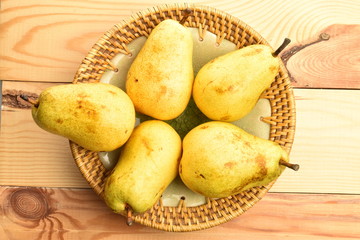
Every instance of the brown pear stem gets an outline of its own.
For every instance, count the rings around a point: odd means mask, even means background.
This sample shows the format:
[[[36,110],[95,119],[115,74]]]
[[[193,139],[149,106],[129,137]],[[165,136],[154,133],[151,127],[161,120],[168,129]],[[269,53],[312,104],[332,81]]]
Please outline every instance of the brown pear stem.
[[[283,42],[277,50],[274,50],[276,51],[272,53],[273,57],[277,57],[280,53],[280,52],[286,48],[286,46],[292,41],[288,38],[285,38]]]
[[[130,205],[126,204],[125,209],[127,211],[126,224],[129,226],[131,226],[133,223],[132,213],[133,211]]]
[[[184,24],[185,22],[188,18],[193,12],[190,8],[186,8],[184,11],[184,15],[179,22],[180,24]]]
[[[35,107],[38,107],[39,106],[39,102],[36,100],[31,99],[27,96],[22,94],[21,93],[20,98],[27,102],[31,104]]]
[[[299,169],[299,165],[297,164],[293,164],[285,161],[281,159],[279,162],[279,164],[292,169],[295,171],[298,171]]]

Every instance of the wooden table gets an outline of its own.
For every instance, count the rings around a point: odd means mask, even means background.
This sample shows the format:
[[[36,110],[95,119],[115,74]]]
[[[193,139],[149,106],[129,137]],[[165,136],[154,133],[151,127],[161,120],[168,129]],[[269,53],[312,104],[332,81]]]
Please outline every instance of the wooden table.
[[[21,93],[38,94],[47,87],[71,82],[80,63],[88,51],[104,32],[120,21],[139,11],[154,5],[151,1],[137,1],[107,0],[103,1],[67,0],[1,0],[0,55],[0,77],[2,88],[0,156],[0,239],[139,239],[143,237],[150,239],[302,239],[360,239],[360,29],[360,1],[324,0],[215,1],[211,0],[190,2],[211,6],[237,17],[251,26],[267,39],[272,46],[278,46],[286,36],[293,40],[282,55],[291,77],[296,101],[297,120],[295,140],[291,154],[292,161],[301,164],[300,172],[285,171],[269,193],[257,204],[244,214],[227,223],[210,229],[188,233],[169,233],[138,225],[128,227],[122,217],[111,212],[89,187],[74,163],[67,139],[42,131],[32,120],[29,106],[18,97]],[[155,4],[176,2],[172,0],[161,0]]]

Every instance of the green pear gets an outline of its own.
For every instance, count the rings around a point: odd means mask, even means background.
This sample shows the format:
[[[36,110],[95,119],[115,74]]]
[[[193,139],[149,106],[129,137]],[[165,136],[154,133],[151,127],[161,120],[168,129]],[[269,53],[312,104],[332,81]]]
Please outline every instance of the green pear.
[[[178,174],[178,167],[181,156],[181,138],[173,128],[168,124],[159,120],[149,120],[142,123],[135,128],[132,135],[124,146],[121,153],[117,164],[105,181],[103,197],[106,203],[115,213],[126,214],[127,209],[131,209],[135,212],[141,213],[152,207],[160,197],[169,184],[173,181]]]
[[[127,75],[126,86],[126,92],[133,101],[136,111],[160,120],[168,120],[173,119],[180,115],[185,109],[190,99],[194,77],[193,72],[192,56],[193,50],[193,41],[191,32],[185,27],[175,20],[167,19],[158,24],[152,31],[139,53],[130,67]]]
[[[99,83],[79,83],[77,84],[71,84],[59,85],[45,89],[34,104],[32,110],[32,115],[34,120],[38,126],[47,131],[67,138],[81,146],[89,150],[96,151],[111,151],[123,145],[130,136],[135,125],[135,109],[129,97],[119,88],[109,84]]]
[[[179,173],[182,180],[187,187],[192,190],[205,196],[213,198],[227,197],[241,192],[256,186],[263,186],[270,183],[279,177],[283,170],[285,165],[297,170],[298,166],[290,163],[287,152],[278,144],[269,140],[259,138],[246,132],[240,128],[230,123],[217,121],[212,121],[200,125],[191,130],[185,137],[183,141],[183,152],[179,168]]]
[[[275,53],[269,46],[259,44],[251,45],[228,53],[212,60],[203,66],[198,73],[194,81],[193,92],[193,97],[198,107],[209,119],[230,122],[238,120],[245,116],[253,109],[263,91],[269,88],[279,71],[280,59],[276,56],[289,42],[288,38]]]

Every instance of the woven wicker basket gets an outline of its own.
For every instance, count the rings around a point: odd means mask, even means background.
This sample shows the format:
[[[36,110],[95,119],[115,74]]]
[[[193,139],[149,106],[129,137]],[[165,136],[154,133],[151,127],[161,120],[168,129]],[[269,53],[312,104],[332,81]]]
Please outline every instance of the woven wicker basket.
[[[98,82],[106,69],[115,70],[110,61],[115,55],[121,53],[130,54],[126,44],[141,36],[147,36],[157,24],[166,19],[180,20],[188,8],[194,11],[184,24],[185,26],[198,28],[199,32],[208,31],[216,35],[219,42],[226,39],[235,44],[237,48],[258,43],[269,45],[260,35],[243,22],[221,11],[208,7],[186,4],[160,5],[133,15],[128,21],[123,21],[107,31],[93,47],[80,65],[73,82]],[[245,192],[225,198],[215,199],[207,199],[207,203],[196,207],[186,207],[186,200],[181,199],[177,207],[164,206],[161,200],[145,213],[131,216],[132,220],[138,223],[155,228],[168,231],[190,231],[203,229],[215,226],[228,221],[244,213],[262,198],[268,191],[273,183],[262,187],[255,187]],[[270,140],[277,142],[289,152],[293,142],[295,127],[295,110],[293,94],[285,67],[281,65],[279,73],[271,87],[262,94],[262,98],[269,99],[271,106],[271,116],[261,119],[270,124]],[[104,181],[108,173],[99,158],[97,153],[85,149],[70,141],[71,150],[76,163],[85,179],[97,194],[102,198]]]

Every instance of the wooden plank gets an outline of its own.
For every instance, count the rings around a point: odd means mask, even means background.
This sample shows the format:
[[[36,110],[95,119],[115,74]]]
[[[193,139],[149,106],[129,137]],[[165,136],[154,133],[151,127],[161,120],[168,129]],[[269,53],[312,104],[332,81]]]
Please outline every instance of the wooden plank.
[[[360,90],[343,90],[295,89],[296,109],[296,128],[294,145],[290,156],[291,160],[300,164],[300,169],[298,172],[286,171],[272,189],[272,191],[308,192],[327,193],[360,193],[360,150],[359,146],[360,140]]]
[[[41,0],[5,0],[1,2],[0,45],[5,47],[0,48],[0,79],[5,80],[64,82],[71,82],[80,63],[92,46],[103,34],[115,24],[135,13],[155,5],[152,1],[137,2],[112,0],[102,1],[87,1],[83,0],[73,1],[61,0],[57,1]],[[263,1],[257,0],[240,3],[234,1],[193,0],[192,3],[211,6],[228,13],[242,20],[259,32],[274,47],[278,46],[285,37],[290,37],[295,44],[311,38],[325,27],[341,22],[343,24],[359,24],[360,5],[355,1],[349,1],[345,4],[342,0],[312,0],[292,2],[279,4],[278,0]],[[159,0],[156,4],[174,3],[179,1],[173,0]]]
[[[289,72],[293,87],[319,88],[360,88],[360,62],[358,59],[358,54],[360,50],[360,25],[349,25],[335,24],[326,28],[305,42],[290,46],[285,50],[281,56]]]
[[[68,140],[64,138],[49,133],[43,130],[36,125],[32,118],[30,108],[18,95],[22,93],[32,96],[38,95],[46,87],[58,85],[54,83],[34,83],[28,84],[21,82],[17,82],[3,81],[3,99],[1,115],[0,137],[0,184],[17,185],[46,186],[57,186],[88,187],[88,185],[82,177],[73,160],[70,149]]]
[[[287,169],[270,190],[274,192],[308,192],[331,193],[347,193],[360,194],[360,149],[357,145],[360,141],[360,116],[359,112],[360,100],[360,90],[343,90],[295,89],[297,120],[295,139],[291,155],[291,161],[299,163],[301,167],[297,173]],[[66,139],[43,131],[33,121],[29,109],[11,107],[9,103],[3,103],[1,114],[0,163],[0,184],[5,185],[64,187],[89,187],[75,165]],[[3,81],[3,87],[4,101],[8,98],[4,93],[25,91],[36,95],[44,88],[55,84]]]
[[[360,195],[323,195],[301,194],[281,194],[269,193],[253,207],[242,215],[222,225],[205,230],[188,233],[169,233],[136,224],[130,227],[125,224],[125,218],[112,212],[91,190],[81,189],[16,187],[0,186],[0,226],[8,239],[21,239],[26,237],[30,239],[116,239],[139,239],[140,235],[151,239],[182,239],[186,238],[193,239],[227,239],[231,238],[262,239],[357,239],[360,235]]]

